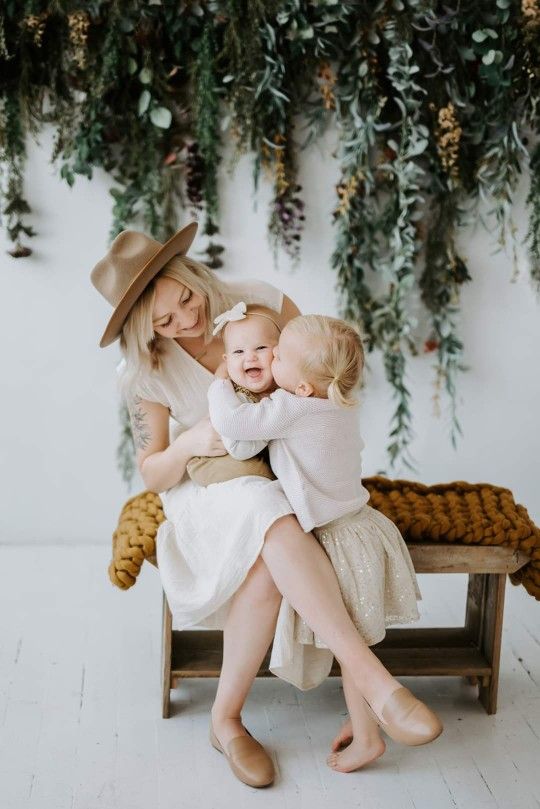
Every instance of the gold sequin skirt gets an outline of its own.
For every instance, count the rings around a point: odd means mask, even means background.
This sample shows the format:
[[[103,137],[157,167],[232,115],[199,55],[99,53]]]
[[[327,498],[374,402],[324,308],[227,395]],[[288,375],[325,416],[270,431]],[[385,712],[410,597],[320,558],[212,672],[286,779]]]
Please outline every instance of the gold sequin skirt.
[[[368,645],[376,644],[384,638],[387,625],[413,622],[419,618],[417,603],[421,598],[411,558],[405,542],[397,526],[383,514],[366,504],[358,512],[344,516],[312,531],[328,555],[336,572],[346,608],[358,630]],[[303,619],[295,613],[294,639],[303,644],[313,644],[319,648],[329,648],[312,631]]]

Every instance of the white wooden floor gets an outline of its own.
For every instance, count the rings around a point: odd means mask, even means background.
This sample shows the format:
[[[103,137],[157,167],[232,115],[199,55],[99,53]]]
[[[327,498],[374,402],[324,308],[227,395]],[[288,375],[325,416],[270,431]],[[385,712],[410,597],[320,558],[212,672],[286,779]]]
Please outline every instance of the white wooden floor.
[[[345,715],[340,679],[329,680],[318,689],[304,693],[275,678],[255,682],[243,719],[253,734],[272,751],[279,773],[274,787],[257,791],[234,780],[223,757],[211,748],[207,740],[208,714],[217,681],[193,680],[175,693],[172,719],[160,718],[160,626],[161,592],[157,571],[147,565],[135,587],[124,593],[110,585],[106,572],[110,553],[108,546],[2,546],[0,553],[0,809],[216,809],[260,807],[287,809],[349,809],[445,809],[540,808],[540,605],[523,591],[508,584],[498,714],[489,718],[477,702],[475,689],[457,678],[402,679],[441,714],[446,728],[440,739],[424,748],[406,748],[389,741],[386,755],[371,769],[347,775],[332,772],[324,763],[329,743]],[[465,576],[421,576],[423,625],[455,625],[462,622]]]

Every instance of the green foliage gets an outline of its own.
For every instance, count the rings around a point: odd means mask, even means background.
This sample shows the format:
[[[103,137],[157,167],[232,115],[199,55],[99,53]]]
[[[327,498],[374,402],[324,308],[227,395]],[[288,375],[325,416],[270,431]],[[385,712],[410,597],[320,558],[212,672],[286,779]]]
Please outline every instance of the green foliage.
[[[531,276],[535,285],[536,292],[540,295],[540,206],[538,201],[540,200],[540,144],[537,144],[531,159],[530,170],[531,168],[531,183],[527,202],[531,210],[527,238],[531,267]]]
[[[119,443],[117,449],[117,465],[123,479],[130,488],[135,474],[135,450],[131,428],[130,417],[129,411],[126,405],[122,402],[119,412],[119,417],[121,430]]]
[[[331,125],[337,130],[339,171],[334,212],[335,243],[332,258],[343,314],[361,324],[368,352],[380,349],[394,402],[387,456],[391,464],[415,468],[410,448],[414,435],[407,359],[421,350],[434,358],[434,404],[441,413],[441,395],[448,401],[448,431],[454,447],[461,431],[457,410],[457,379],[466,368],[459,330],[460,296],[471,275],[455,244],[460,230],[479,219],[479,202],[488,203],[483,225],[494,233],[494,249],[507,251],[516,268],[516,226],[512,219],[512,199],[524,164],[530,163],[529,221],[526,239],[533,283],[540,290],[540,149],[536,138],[540,122],[540,0],[440,3],[429,0],[377,0],[373,3],[329,0],[128,0],[124,3],[108,0],[24,0],[6,0],[0,9],[0,210],[16,258],[29,254],[31,204],[24,191],[26,139],[47,122],[56,128],[52,158],[62,180],[73,186],[79,176],[91,179],[96,166],[111,176],[111,238],[126,227],[140,227],[165,241],[190,214],[204,220],[204,233],[209,237],[205,261],[214,268],[221,266],[223,248],[216,242],[220,217],[218,180],[225,138],[235,145],[235,157],[252,152],[255,190],[264,172],[274,186],[267,225],[272,248],[299,259],[304,221],[304,204],[298,175],[301,150]],[[130,476],[129,424],[124,417],[119,463],[126,477]]]

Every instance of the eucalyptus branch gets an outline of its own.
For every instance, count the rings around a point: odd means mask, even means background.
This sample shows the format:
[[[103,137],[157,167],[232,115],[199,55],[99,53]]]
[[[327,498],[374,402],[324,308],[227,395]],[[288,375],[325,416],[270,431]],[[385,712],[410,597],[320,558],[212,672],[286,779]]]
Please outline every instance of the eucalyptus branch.
[[[441,416],[441,392],[443,388],[448,396],[450,413],[450,437],[452,445],[456,448],[458,434],[463,434],[457,415],[457,375],[467,369],[463,360],[463,344],[457,333],[461,286],[471,280],[466,264],[456,251],[455,242],[455,232],[458,220],[456,214],[459,209],[460,189],[451,192],[442,187],[437,197],[430,200],[431,218],[426,247],[425,268],[419,282],[423,301],[432,316],[432,331],[424,344],[424,352],[436,352],[434,404],[435,415]]]
[[[234,163],[244,153],[252,152],[255,190],[264,170],[273,187],[267,227],[272,246],[299,260],[304,222],[304,203],[298,179],[301,149],[317,140],[328,125],[337,127],[339,171],[333,215],[335,240],[332,257],[342,313],[361,324],[369,351],[382,350],[386,375],[395,399],[388,452],[393,467],[400,462],[411,467],[412,399],[407,380],[407,355],[418,351],[413,339],[418,295],[431,320],[423,350],[435,359],[435,406],[440,409],[443,393],[450,404],[450,439],[454,445],[461,431],[457,411],[459,375],[465,370],[463,345],[458,333],[462,286],[471,276],[456,246],[459,231],[477,219],[481,200],[487,204],[486,226],[496,226],[499,249],[508,248],[516,269],[517,249],[512,206],[520,173],[530,158],[529,224],[526,240],[534,286],[540,293],[540,147],[536,146],[540,122],[540,0],[498,0],[494,3],[436,3],[431,0],[380,0],[370,3],[329,0],[208,0],[204,3],[85,0],[77,4],[43,0],[9,1],[0,10],[0,189],[2,224],[14,244],[13,257],[28,255],[30,205],[25,192],[26,140],[48,122],[57,128],[52,154],[66,183],[93,177],[96,167],[106,171],[113,180],[111,237],[125,227],[141,227],[163,241],[191,214],[204,219],[208,243],[206,261],[212,268],[222,266],[223,247],[212,240],[220,221],[218,178],[225,139],[235,143]]]
[[[136,471],[135,454],[135,449],[131,427],[129,410],[124,402],[122,402],[119,409],[119,417],[121,429],[120,438],[117,449],[117,465],[123,480],[130,489]]]
[[[11,256],[15,258],[25,257],[31,254],[31,249],[24,245],[22,239],[23,235],[29,238],[35,236],[33,228],[25,222],[25,217],[32,212],[24,194],[24,167],[26,159],[25,135],[19,95],[15,89],[0,98],[0,167],[5,173],[0,189],[0,207],[2,215],[5,219],[6,227],[10,239],[14,244],[13,249],[9,251]]]
[[[379,85],[378,59],[374,48],[380,41],[374,25],[361,19],[347,34],[336,70],[341,79],[334,89],[336,122],[340,138],[339,155],[341,167],[341,178],[337,187],[338,203],[334,213],[337,236],[331,264],[337,272],[342,305],[345,316],[358,321],[364,331],[370,352],[375,346],[375,336],[373,330],[373,316],[376,305],[366,276],[368,271],[376,271],[380,252],[381,224],[379,206],[379,191],[384,188],[386,180],[375,164],[377,138],[392,125],[383,122],[382,116],[387,101]]]
[[[220,141],[219,118],[219,86],[215,72],[216,46],[213,20],[208,16],[204,26],[198,48],[195,76],[195,117],[196,125],[195,132],[200,156],[202,160],[202,188],[206,207],[207,233],[215,233],[218,216],[218,204],[217,173],[220,159],[219,154]]]
[[[540,142],[535,147],[530,163],[530,186],[527,199],[527,204],[530,211],[529,223],[526,238],[530,263],[530,273],[536,292],[540,297]]]
[[[387,147],[395,153],[395,158],[380,166],[393,179],[393,198],[389,207],[393,216],[388,241],[388,254],[380,269],[390,282],[389,291],[375,313],[373,326],[377,342],[383,350],[385,370],[397,401],[390,432],[391,442],[387,447],[392,468],[400,460],[407,468],[414,469],[414,463],[408,449],[413,437],[412,418],[410,410],[411,396],[406,384],[406,368],[405,351],[415,351],[411,333],[416,321],[408,314],[410,293],[415,283],[414,269],[419,248],[414,221],[422,212],[423,197],[421,191],[425,173],[419,161],[428,144],[429,131],[420,121],[420,111],[425,91],[414,79],[419,69],[413,58],[413,52],[404,32],[392,19],[383,26],[383,35],[388,45],[388,75],[393,89],[393,100],[401,112],[399,142],[392,138],[387,141]]]
[[[476,168],[476,181],[480,198],[489,201],[493,206],[488,212],[488,216],[494,216],[498,232],[498,250],[505,249],[510,244],[514,273],[518,274],[515,236],[517,229],[512,217],[512,199],[520,174],[523,157],[529,157],[517,130],[522,102],[517,102],[513,80],[513,67],[516,59],[517,29],[508,25],[510,10],[510,0],[499,0],[491,13],[486,14],[485,26],[472,31],[471,47],[480,64],[478,73],[482,88],[485,131],[482,152]]]

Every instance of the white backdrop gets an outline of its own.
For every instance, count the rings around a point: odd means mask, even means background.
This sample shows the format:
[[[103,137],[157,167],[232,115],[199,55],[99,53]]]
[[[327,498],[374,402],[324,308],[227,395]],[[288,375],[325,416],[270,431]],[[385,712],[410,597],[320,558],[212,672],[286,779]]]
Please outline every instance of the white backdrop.
[[[0,276],[2,367],[2,400],[0,477],[3,507],[0,511],[0,542],[109,542],[121,506],[129,494],[117,471],[115,455],[119,432],[115,369],[119,356],[117,346],[99,350],[98,341],[109,315],[109,307],[89,283],[89,271],[106,250],[111,218],[110,179],[98,171],[91,182],[81,177],[72,190],[57,178],[57,169],[50,164],[52,134],[45,130],[38,144],[28,143],[27,193],[34,212],[31,222],[40,235],[31,242],[35,252],[31,258],[15,260],[6,255],[7,240],[0,234]],[[474,280],[463,288],[461,329],[470,370],[460,380],[460,417],[464,434],[456,452],[449,443],[447,418],[432,415],[433,357],[425,355],[410,359],[408,384],[412,393],[416,436],[411,450],[418,463],[418,474],[388,468],[385,451],[392,402],[379,357],[371,354],[361,416],[365,443],[364,468],[366,477],[384,468],[393,477],[407,477],[430,483],[453,480],[486,481],[509,487],[540,524],[539,460],[540,368],[540,305],[532,292],[524,251],[519,254],[520,276],[511,284],[511,262],[505,254],[492,255],[494,237],[480,230],[461,235],[462,250]],[[226,267],[231,277],[260,277],[282,288],[306,312],[338,314],[334,274],[328,265],[333,243],[331,220],[338,174],[331,133],[323,144],[303,154],[301,180],[307,216],[300,266],[293,271],[285,256],[276,270],[266,236],[268,188],[262,185],[254,211],[250,158],[243,158],[233,173],[223,170],[221,238],[226,248]],[[516,198],[515,217],[521,239],[528,224],[522,208],[529,183],[525,175]],[[419,323],[418,335],[427,336],[425,324]],[[143,487],[137,479],[131,493]]]

